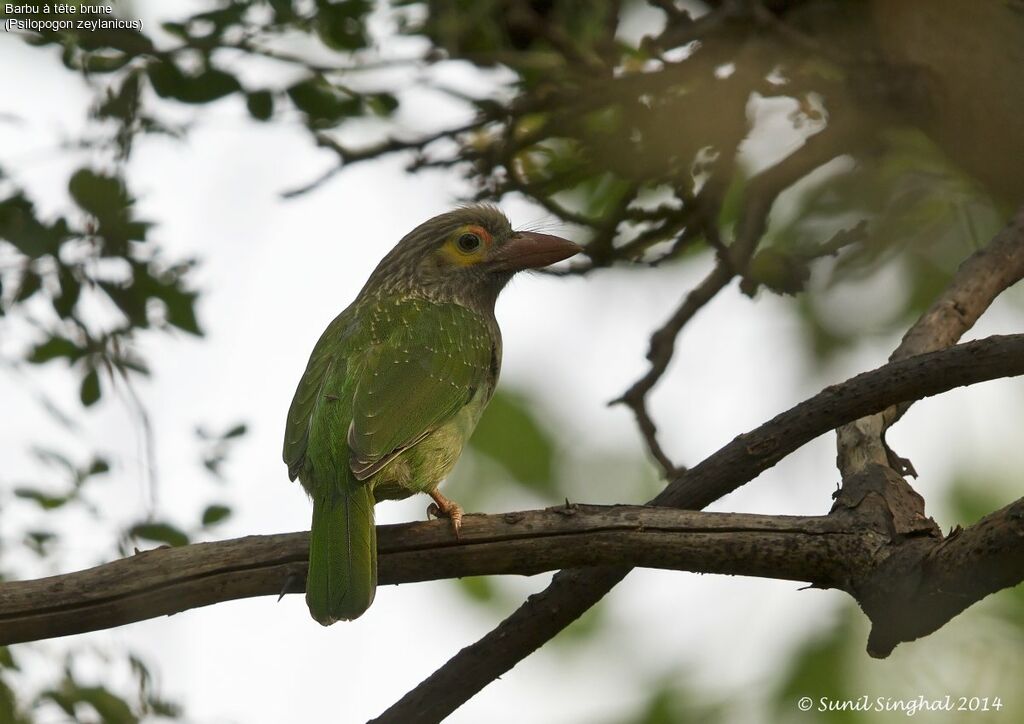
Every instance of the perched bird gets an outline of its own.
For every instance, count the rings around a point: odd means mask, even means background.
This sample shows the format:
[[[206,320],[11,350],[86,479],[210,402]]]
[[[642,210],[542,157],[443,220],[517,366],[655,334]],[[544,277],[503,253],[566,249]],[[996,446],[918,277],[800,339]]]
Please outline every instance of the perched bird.
[[[434,498],[429,511],[449,518],[458,536],[462,508],[436,490],[439,482],[451,471],[495,388],[501,361],[501,336],[494,314],[495,299],[510,278],[520,270],[542,267],[576,254],[581,247],[562,238],[538,233],[513,231],[507,218],[495,207],[477,204],[437,216],[408,233],[380,262],[353,303],[331,322],[315,345],[287,415],[283,455],[291,479],[298,477],[313,503],[306,599],[312,617],[323,625],[357,618],[371,605],[376,589],[376,539],[373,507],[375,502],[405,498],[422,491]]]

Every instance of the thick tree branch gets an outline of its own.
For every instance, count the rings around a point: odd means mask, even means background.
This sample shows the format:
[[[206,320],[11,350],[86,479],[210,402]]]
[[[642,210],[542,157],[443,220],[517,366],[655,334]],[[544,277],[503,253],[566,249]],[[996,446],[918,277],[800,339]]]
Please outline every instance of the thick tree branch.
[[[993,378],[1024,373],[1024,335],[991,338],[889,364],[833,386],[748,433],[741,435],[698,465],[677,477],[653,500],[655,504],[694,509],[701,508],[744,484],[803,444],[853,419],[902,401],[934,395],[954,387]],[[491,632],[461,651],[384,713],[378,721],[440,721],[488,684],[560,632],[592,606],[629,573],[630,567],[604,567],[591,569],[569,569],[558,572],[546,590],[531,597]]]
[[[815,587],[844,589],[855,596],[875,623],[871,641],[879,653],[887,654],[896,643],[931,633],[978,599],[1024,580],[1024,499],[996,512],[965,531],[957,529],[945,540],[915,506],[912,491],[904,482],[885,479],[892,472],[879,466],[852,483],[829,515],[801,517],[699,512],[636,506],[562,506],[543,510],[465,517],[461,541],[453,541],[448,524],[436,521],[378,527],[380,583],[393,584],[474,575],[505,574],[528,575],[565,567],[620,565],[748,576],[811,582]],[[157,549],[87,570],[31,581],[0,584],[0,645],[102,629],[227,600],[280,593],[283,584],[293,593],[302,591],[308,556],[308,533],[301,532]]]
[[[967,258],[961,265],[949,284],[905,335],[889,360],[897,360],[951,346],[974,325],[998,295],[1024,277],[1024,206],[1021,206],[1012,220],[986,245]],[[838,466],[845,478],[872,463],[888,464],[893,456],[884,442],[884,432],[902,416],[911,403],[907,402],[891,407],[884,411],[852,422],[837,429]],[[892,462],[900,468],[906,463]]]
[[[866,568],[885,538],[827,517],[756,516],[621,506],[570,506],[537,511],[465,516],[461,541],[455,542],[445,521],[378,526],[380,584],[393,584],[476,575],[509,574],[529,575],[564,567],[615,564],[811,581],[830,586],[842,586],[852,566]],[[83,571],[35,580],[0,584],[0,645],[102,629],[233,599],[281,593],[284,584],[291,593],[303,591],[308,555],[308,533],[302,532],[160,548]]]

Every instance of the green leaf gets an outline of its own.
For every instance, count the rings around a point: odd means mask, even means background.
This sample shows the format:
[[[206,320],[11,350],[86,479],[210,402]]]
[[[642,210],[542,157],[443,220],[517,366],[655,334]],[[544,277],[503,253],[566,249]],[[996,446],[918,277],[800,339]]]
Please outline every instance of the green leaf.
[[[0,721],[15,724],[30,724],[31,720],[25,717],[20,713],[15,694],[7,684],[0,678]]]
[[[88,476],[103,474],[109,472],[110,468],[109,462],[105,459],[100,457],[95,457],[87,471]]]
[[[52,496],[34,488],[20,487],[14,490],[14,495],[19,498],[36,502],[43,510],[50,510],[58,508],[69,502],[69,496]]]
[[[208,103],[240,90],[241,86],[235,76],[220,70],[208,67],[197,75],[186,75],[173,62],[161,60],[152,62],[148,67],[148,73],[151,84],[158,95],[191,104],[203,104]]]
[[[102,222],[116,219],[124,216],[128,208],[133,202],[123,182],[117,178],[104,175],[83,167],[75,172],[69,180],[69,191],[76,204]]]
[[[136,724],[140,720],[134,714],[126,701],[103,687],[80,687],[79,692],[80,699],[91,706],[99,715],[103,724]]]
[[[234,426],[222,435],[222,439],[228,439],[243,436],[247,431],[247,424],[241,423]]]
[[[27,268],[23,270],[18,290],[15,296],[15,302],[21,302],[29,298],[41,289],[42,281],[41,276],[31,269]]]
[[[310,127],[323,128],[334,126],[344,118],[360,114],[363,105],[358,98],[332,84],[322,77],[313,77],[299,82],[288,88],[287,92],[295,106],[305,113]]]
[[[8,646],[0,646],[0,667],[15,670],[20,670]]]
[[[175,547],[189,544],[189,538],[183,531],[169,523],[161,522],[149,522],[135,525],[129,531],[129,536],[162,543]]]
[[[349,51],[366,47],[368,43],[365,24],[365,17],[373,7],[368,0],[344,0],[336,3],[318,3],[318,11],[315,23],[316,32],[323,43],[334,50]]]
[[[87,407],[91,406],[99,400],[101,395],[99,376],[97,369],[91,367],[84,377],[81,384],[80,393],[80,398],[83,405]]]
[[[123,122],[127,122],[136,115],[139,101],[140,81],[140,71],[136,70],[128,74],[116,93],[112,88],[107,90],[106,99],[95,111],[98,118],[117,118]]]
[[[203,527],[211,526],[224,520],[230,516],[232,512],[231,508],[227,506],[218,504],[214,504],[208,506],[204,511],[202,515],[201,523]]]
[[[267,121],[272,117],[274,105],[273,95],[268,91],[257,91],[246,94],[247,109],[253,118],[260,121]]]
[[[50,225],[45,224],[36,217],[34,206],[26,197],[19,193],[0,202],[0,238],[5,239],[15,246],[21,253],[32,259],[48,254],[55,254],[60,245],[69,235],[67,225],[63,218]]]
[[[83,59],[82,66],[84,70],[94,73],[108,73],[118,70],[126,65],[133,58],[129,55],[124,53],[106,51],[108,52],[96,52],[88,53]]]
[[[80,296],[81,285],[68,265],[58,264],[58,278],[61,290],[59,295],[53,299],[53,306],[58,315],[64,320],[71,315]]]
[[[741,291],[752,296],[758,283],[763,284],[776,293],[794,295],[803,291],[810,276],[810,271],[807,261],[791,254],[787,254],[774,248],[767,248],[757,252],[751,261],[748,272],[748,276],[741,284]]]
[[[195,311],[195,302],[198,297],[197,293],[184,291],[176,287],[165,286],[156,294],[166,305],[168,323],[184,331],[202,337],[203,333],[199,325]]]
[[[387,93],[380,93],[367,96],[365,99],[366,104],[370,111],[379,116],[388,117],[399,107],[399,101],[394,95]]]
[[[34,364],[41,364],[63,356],[71,363],[79,359],[84,355],[85,351],[72,341],[59,335],[53,335],[49,339],[33,348],[26,360]]]
[[[521,483],[536,490],[552,493],[554,460],[555,450],[548,433],[539,423],[526,399],[510,392],[497,392],[485,411],[475,432],[470,441],[470,446],[499,464],[514,478]]]
[[[488,603],[494,600],[497,594],[492,578],[487,576],[469,576],[456,579],[459,589],[471,599],[476,602],[481,603]]]
[[[103,687],[82,687],[69,676],[61,684],[60,690],[49,690],[40,694],[39,700],[50,700],[76,721],[80,720],[76,715],[77,705],[86,704],[94,710],[104,724],[135,724],[139,721],[126,701]]]
[[[99,281],[98,284],[123,313],[133,327],[145,328],[149,326],[148,317],[146,310],[146,297],[131,281],[127,284],[116,284],[105,281]]]

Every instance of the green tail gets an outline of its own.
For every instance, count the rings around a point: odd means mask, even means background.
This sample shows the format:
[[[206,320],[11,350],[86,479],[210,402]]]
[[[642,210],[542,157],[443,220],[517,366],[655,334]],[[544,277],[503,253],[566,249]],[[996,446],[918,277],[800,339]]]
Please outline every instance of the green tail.
[[[352,620],[363,614],[373,601],[376,587],[376,533],[374,523],[374,501],[369,485],[346,481],[342,490],[333,489],[324,495],[314,495],[314,499],[306,593],[306,600],[312,617],[326,627],[339,620]]]

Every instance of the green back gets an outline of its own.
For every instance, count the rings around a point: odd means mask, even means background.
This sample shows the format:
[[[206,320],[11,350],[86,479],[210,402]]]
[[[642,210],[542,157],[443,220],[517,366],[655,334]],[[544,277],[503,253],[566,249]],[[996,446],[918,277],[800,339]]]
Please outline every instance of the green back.
[[[299,477],[310,492],[319,484],[346,478],[346,466],[357,480],[364,481],[453,417],[483,388],[489,393],[495,383],[499,361],[496,338],[481,315],[455,303],[435,303],[416,298],[369,301],[349,308],[331,323],[316,345],[289,411],[285,437],[284,458],[292,478]]]

